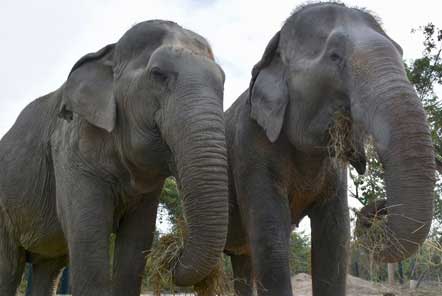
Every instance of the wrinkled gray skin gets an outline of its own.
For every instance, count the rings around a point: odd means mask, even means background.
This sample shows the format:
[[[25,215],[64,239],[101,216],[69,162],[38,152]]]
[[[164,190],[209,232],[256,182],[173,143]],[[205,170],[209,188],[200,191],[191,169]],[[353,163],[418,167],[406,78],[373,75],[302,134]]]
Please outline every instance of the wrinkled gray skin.
[[[230,174],[230,216],[226,252],[231,255],[236,280],[235,287],[239,295],[252,295],[252,277],[256,280],[259,295],[292,295],[289,267],[289,238],[291,229],[307,214],[311,219],[313,296],[345,296],[349,223],[346,168],[334,165],[328,146],[329,132],[337,112],[343,113],[352,119],[353,135],[347,142],[354,142],[354,149],[347,157],[351,164],[362,174],[365,170],[364,140],[371,135],[384,168],[387,195],[388,227],[404,249],[398,252],[398,246],[387,244],[377,257],[387,262],[394,262],[413,254],[427,235],[431,224],[435,163],[429,129],[422,106],[407,78],[402,61],[400,47],[386,35],[374,18],[366,12],[332,3],[310,4],[297,10],[270,41],[261,60],[253,69],[250,86],[226,113],[226,129]]]
[[[27,259],[34,264],[33,283],[33,295],[48,295],[52,293],[55,279],[69,258],[72,280],[73,295],[139,295],[141,276],[145,262],[145,251],[151,247],[159,195],[166,177],[173,175],[177,177],[183,199],[188,231],[188,235],[180,261],[174,271],[175,281],[178,285],[189,285],[199,281],[211,271],[224,247],[227,229],[228,207],[227,166],[223,106],[223,91],[224,73],[214,61],[209,45],[202,37],[171,22],[161,21],[147,21],[134,26],[115,44],[109,45],[97,52],[86,55],[75,64],[67,80],[61,88],[32,102],[20,115],[16,123],[0,142],[0,296],[14,295]],[[109,234],[114,231],[117,236],[112,283],[109,262]]]

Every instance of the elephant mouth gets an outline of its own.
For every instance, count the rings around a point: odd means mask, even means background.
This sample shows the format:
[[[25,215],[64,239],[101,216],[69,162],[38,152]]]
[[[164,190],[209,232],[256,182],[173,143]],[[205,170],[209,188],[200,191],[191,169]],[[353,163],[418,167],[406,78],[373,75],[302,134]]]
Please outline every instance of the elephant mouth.
[[[349,164],[353,166],[360,175],[364,174],[366,169],[366,158],[363,140],[362,137],[357,137],[358,134],[354,128],[351,116],[347,113],[340,111],[334,113],[332,122],[328,129],[328,141],[327,148],[329,156],[338,164],[345,165]]]

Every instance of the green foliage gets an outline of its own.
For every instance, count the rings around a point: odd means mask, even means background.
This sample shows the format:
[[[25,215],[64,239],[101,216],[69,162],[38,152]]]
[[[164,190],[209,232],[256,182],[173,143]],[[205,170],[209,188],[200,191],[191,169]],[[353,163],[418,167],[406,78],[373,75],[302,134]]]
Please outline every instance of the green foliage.
[[[384,175],[382,165],[379,160],[373,146],[370,142],[366,147],[367,169],[365,175],[359,175],[352,168],[350,171],[350,176],[353,181],[355,190],[351,195],[358,200],[363,205],[367,205],[368,203],[377,199],[381,199],[386,197],[383,175]]]
[[[292,232],[291,236],[290,245],[290,269],[292,274],[303,273],[310,273],[311,269],[310,260],[311,262],[311,246],[309,236],[301,232]]]
[[[177,217],[183,217],[183,210],[181,202],[179,198],[179,193],[177,188],[177,184],[175,178],[171,177],[166,179],[164,185],[163,190],[160,196],[160,204],[167,210],[168,216],[169,221],[171,222],[173,226],[177,224]],[[161,219],[163,217],[158,217]]]
[[[431,22],[424,27],[420,28],[416,31],[424,33],[424,47],[423,56],[407,64],[405,64],[409,80],[414,86],[418,94],[422,101],[427,114],[429,122],[431,126],[432,136],[439,159],[442,154],[442,107],[440,99],[435,93],[434,89],[436,85],[442,85],[442,29],[436,28]]]
[[[422,32],[424,36],[424,41],[423,43],[424,47],[423,56],[420,58],[415,60],[408,65],[406,67],[410,81],[415,87],[420,97],[423,99],[434,94],[434,84],[442,84],[442,65],[441,60],[442,46],[442,30],[435,27],[431,22],[424,27],[420,27],[418,30],[414,30],[411,32]]]
[[[436,94],[434,90],[436,85],[442,86],[442,29],[436,28],[434,24],[430,23],[423,27],[421,27],[416,31],[423,33],[424,39],[423,43],[424,47],[422,57],[411,62],[406,67],[407,73],[410,80],[413,84],[422,102],[428,117],[429,122],[437,159],[442,161],[442,103],[440,99]],[[434,219],[439,225],[442,224],[442,179],[438,173],[435,191],[435,208]]]

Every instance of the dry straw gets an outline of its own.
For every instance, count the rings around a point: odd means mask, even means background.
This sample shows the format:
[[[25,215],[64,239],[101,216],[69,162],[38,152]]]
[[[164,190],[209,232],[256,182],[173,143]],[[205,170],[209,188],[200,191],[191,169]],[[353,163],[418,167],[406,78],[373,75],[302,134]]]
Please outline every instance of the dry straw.
[[[177,290],[173,282],[173,271],[178,262],[184,246],[184,240],[186,236],[186,228],[185,223],[181,221],[177,225],[174,230],[170,233],[161,237],[157,245],[152,248],[147,258],[147,279],[153,289],[154,295],[159,296],[163,290],[174,294]],[[203,280],[192,287],[197,296],[206,296],[233,295],[225,272],[221,254],[219,262],[212,272]]]
[[[210,296],[233,295],[232,289],[229,281],[227,277],[224,268],[224,264],[221,258],[218,263],[214,269],[208,277],[207,277],[201,282],[193,286],[197,296]]]
[[[384,251],[387,247],[389,248],[393,247],[395,252],[399,254],[405,254],[405,249],[401,242],[397,238],[392,230],[387,226],[388,216],[388,209],[385,205],[385,201],[376,201],[376,203],[373,207],[374,212],[366,214],[358,213],[358,221],[355,230],[356,246],[364,250],[375,258]]]
[[[354,154],[355,150],[354,145],[352,138],[352,122],[351,118],[347,115],[341,112],[337,112],[334,116],[334,121],[332,126],[329,130],[329,145],[328,143],[329,154],[336,162],[336,164],[345,165],[348,163],[350,157]]]

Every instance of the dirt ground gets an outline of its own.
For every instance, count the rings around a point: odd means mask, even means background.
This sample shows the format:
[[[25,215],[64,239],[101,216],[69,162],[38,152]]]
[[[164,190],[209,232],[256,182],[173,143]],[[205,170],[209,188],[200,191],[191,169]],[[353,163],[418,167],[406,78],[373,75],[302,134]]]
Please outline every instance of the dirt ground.
[[[407,288],[403,288],[399,287],[391,288],[381,284],[371,282],[349,275],[347,279],[347,296],[442,296],[441,292],[442,288],[437,288],[429,289],[421,288],[413,291]],[[311,275],[301,273],[296,275],[292,278],[293,292],[294,296],[312,296],[311,285]],[[177,296],[184,295],[192,295],[190,294],[173,294]],[[153,294],[144,294],[141,296],[150,296]],[[173,295],[171,294],[161,294],[164,295]],[[392,294],[386,294],[388,293],[394,293]],[[23,295],[19,293],[18,295]]]
[[[347,279],[347,296],[382,296],[386,295],[391,296],[441,296],[441,289],[436,289],[431,290],[422,288],[412,291],[408,290],[410,289],[400,287],[390,288],[380,284],[374,283],[349,275]],[[292,278],[293,292],[295,296],[312,296],[311,287],[311,277],[307,274],[297,274]],[[386,294],[388,293],[394,293],[392,294]]]
[[[429,290],[424,288],[420,288],[417,290],[411,291],[411,289],[398,287],[390,288],[382,284],[374,283],[349,275],[347,279],[347,296],[442,296],[441,289],[435,289]],[[292,278],[293,292],[294,296],[312,296],[311,281],[311,276],[307,274],[297,274]],[[191,295],[189,294],[176,294],[177,296],[182,295]],[[150,296],[153,294],[143,294],[146,296]],[[171,294],[163,294],[167,296]],[[394,294],[387,294],[392,293]]]

